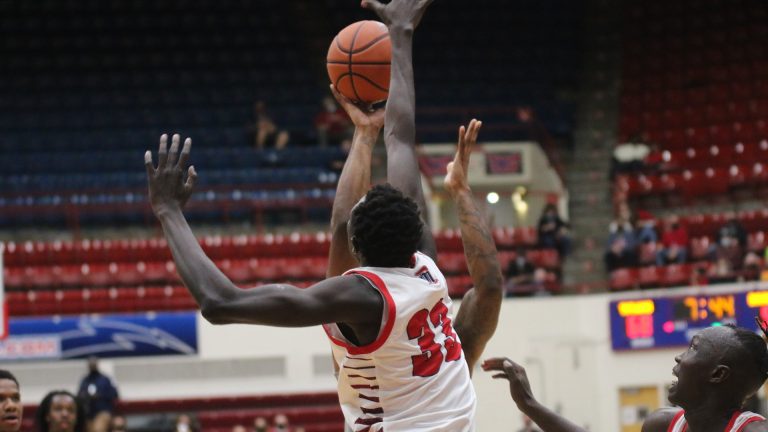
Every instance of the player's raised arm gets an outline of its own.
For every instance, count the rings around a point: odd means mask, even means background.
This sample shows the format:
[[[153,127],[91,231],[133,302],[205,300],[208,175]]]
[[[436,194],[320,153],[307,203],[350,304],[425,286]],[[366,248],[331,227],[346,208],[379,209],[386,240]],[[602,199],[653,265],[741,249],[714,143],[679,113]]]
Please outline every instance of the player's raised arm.
[[[329,251],[329,257],[327,277],[337,276],[352,268],[359,266],[357,258],[350,252],[347,229],[347,224],[353,207],[365,194],[370,189],[371,171],[371,160],[372,152],[384,122],[384,111],[381,109],[365,112],[339,93],[331,85],[331,90],[339,103],[346,111],[355,126],[355,130],[351,147],[340,176],[333,204],[331,220],[331,243]]]
[[[530,417],[543,432],[586,432],[584,428],[577,425],[540,404],[533,396],[525,369],[520,365],[506,358],[494,358],[483,361],[482,367],[485,371],[498,372],[493,375],[493,379],[507,379],[510,384],[510,393],[519,410]]]
[[[417,202],[423,220],[427,218],[427,210],[421,183],[421,179],[415,147],[415,91],[412,58],[413,33],[432,0],[393,0],[385,5],[376,0],[362,0],[362,6],[374,10],[388,27],[392,46],[391,73],[389,91],[385,117],[384,138],[387,150],[387,175],[389,183]],[[436,249],[434,240],[429,229],[424,229],[420,250],[436,260]]]
[[[151,151],[145,152],[145,163],[148,179],[150,201],[154,212],[160,221],[179,273],[186,286],[198,304],[205,318],[214,324],[245,323],[278,326],[308,326],[326,323],[341,322],[355,324],[380,323],[383,302],[380,295],[363,280],[356,276],[347,276],[328,279],[305,290],[286,285],[268,285],[249,290],[240,289],[225,276],[205,254],[181,211],[191,194],[197,175],[194,167],[189,166],[186,181],[184,175],[191,148],[191,141],[188,137],[178,158],[179,136],[174,134],[169,152],[167,148],[167,135],[163,135],[160,140],[157,168],[153,164]]]
[[[487,343],[493,335],[497,326],[503,295],[503,280],[497,256],[497,250],[489,229],[474,200],[468,181],[468,165],[482,122],[473,119],[467,128],[461,126],[459,130],[458,147],[453,161],[449,163],[444,183],[445,187],[457,206],[464,251],[470,275],[475,287],[466,294],[462,302],[455,321],[455,328],[461,340],[466,360],[471,373]]]

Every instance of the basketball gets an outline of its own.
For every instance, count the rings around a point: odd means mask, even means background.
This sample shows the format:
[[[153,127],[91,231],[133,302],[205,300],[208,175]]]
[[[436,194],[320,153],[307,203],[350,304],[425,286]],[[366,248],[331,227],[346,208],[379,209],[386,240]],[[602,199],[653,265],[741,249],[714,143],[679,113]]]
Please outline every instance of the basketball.
[[[366,20],[354,23],[341,30],[331,43],[327,56],[327,69],[331,82],[340,93],[352,101],[369,104],[386,100],[388,91],[390,77],[391,43],[387,27],[382,22]]]

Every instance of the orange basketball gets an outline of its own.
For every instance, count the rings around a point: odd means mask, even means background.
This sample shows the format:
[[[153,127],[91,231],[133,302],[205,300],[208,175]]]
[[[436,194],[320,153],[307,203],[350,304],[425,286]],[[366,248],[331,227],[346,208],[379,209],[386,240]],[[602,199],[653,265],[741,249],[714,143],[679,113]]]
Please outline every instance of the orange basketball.
[[[327,56],[327,69],[331,81],[340,93],[351,100],[368,104],[386,100],[388,93],[390,77],[391,43],[386,25],[377,21],[359,21],[344,28],[334,39],[329,48]]]

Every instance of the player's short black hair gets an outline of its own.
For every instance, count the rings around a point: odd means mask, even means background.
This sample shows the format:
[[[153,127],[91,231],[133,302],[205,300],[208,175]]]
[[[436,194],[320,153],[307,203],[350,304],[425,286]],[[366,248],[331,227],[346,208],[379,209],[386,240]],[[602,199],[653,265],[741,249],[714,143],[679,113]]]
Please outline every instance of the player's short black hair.
[[[353,245],[364,259],[366,265],[378,267],[408,267],[412,256],[418,250],[424,229],[417,203],[389,184],[375,186],[367,193],[364,200],[354,207],[351,216],[351,234]]]
[[[41,402],[35,414],[35,418],[36,430],[39,432],[49,432],[49,426],[47,418],[50,410],[53,398],[60,395],[68,396],[72,398],[76,407],[76,417],[74,425],[74,432],[85,432],[86,422],[86,415],[84,406],[82,401],[77,399],[71,392],[64,390],[53,390],[46,395]]]
[[[735,338],[748,356],[745,358],[754,363],[756,370],[752,386],[756,389],[762,386],[768,377],[768,346],[763,338],[749,329],[732,325],[726,325],[734,331]]]
[[[10,380],[16,383],[17,387],[20,387],[19,383],[17,379],[10,371],[2,369],[0,369],[0,379],[5,379]]]

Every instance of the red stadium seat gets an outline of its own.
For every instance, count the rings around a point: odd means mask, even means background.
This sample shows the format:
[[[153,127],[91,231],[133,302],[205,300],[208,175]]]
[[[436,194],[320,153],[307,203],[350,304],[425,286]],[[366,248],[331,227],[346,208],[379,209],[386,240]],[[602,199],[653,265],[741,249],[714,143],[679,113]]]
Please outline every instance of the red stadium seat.
[[[691,269],[689,265],[674,264],[663,267],[662,269],[660,281],[663,286],[681,286],[686,285],[689,283],[691,276]]]
[[[609,286],[611,290],[616,291],[632,289],[636,286],[637,278],[637,270],[635,269],[624,268],[624,269],[613,270],[610,275],[610,281]]]

